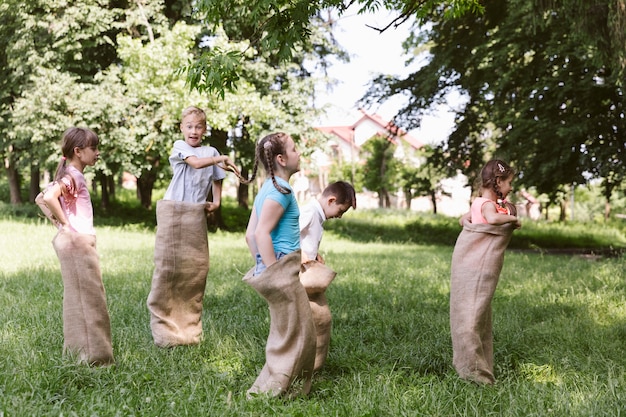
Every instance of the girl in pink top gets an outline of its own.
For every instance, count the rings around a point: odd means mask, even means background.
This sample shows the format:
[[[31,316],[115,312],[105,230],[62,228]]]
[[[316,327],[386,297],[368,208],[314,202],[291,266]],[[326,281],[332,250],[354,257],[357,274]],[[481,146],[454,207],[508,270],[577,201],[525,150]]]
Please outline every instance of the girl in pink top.
[[[511,182],[515,172],[502,160],[491,160],[483,168],[480,176],[481,184],[478,197],[472,202],[470,212],[462,217],[461,222],[463,229],[458,238],[453,252],[451,268],[450,299],[450,321],[453,352],[453,364],[460,378],[480,384],[495,384],[493,357],[492,311],[491,304],[502,269],[505,251],[514,230],[521,227],[513,206],[504,199],[512,191]]]
[[[494,225],[500,225],[508,223],[515,223],[517,229],[521,226],[519,220],[515,215],[515,208],[505,200],[512,189],[511,183],[515,172],[504,162],[500,160],[491,160],[482,168],[480,176],[481,183],[479,195],[472,203],[470,211],[470,221],[473,223],[486,223]]]
[[[88,188],[83,173],[84,167],[95,165],[100,155],[98,148],[99,140],[97,135],[88,128],[70,127],[62,134],[62,157],[57,168],[55,179],[36,199],[37,203],[58,228],[58,232],[53,240],[53,245],[60,262],[64,290],[63,297],[63,315],[64,353],[84,364],[91,365],[110,365],[114,363],[111,336],[110,322],[96,245],[95,231],[93,225],[93,209]]]

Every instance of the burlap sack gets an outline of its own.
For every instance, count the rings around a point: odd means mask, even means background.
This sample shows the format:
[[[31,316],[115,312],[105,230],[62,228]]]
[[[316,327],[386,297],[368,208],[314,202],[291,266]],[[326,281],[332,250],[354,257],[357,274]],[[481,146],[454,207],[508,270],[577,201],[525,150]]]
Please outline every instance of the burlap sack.
[[[147,305],[151,315],[150,324],[155,345],[161,347],[195,344],[200,342],[203,334],[201,317],[203,299],[209,267],[209,255],[205,204],[163,200],[158,200],[157,205],[157,227],[154,256],[154,269],[151,288],[147,301]]]
[[[254,267],[242,279],[257,291],[268,303],[270,314],[270,329],[266,347],[266,361],[259,375],[252,386],[248,391],[248,395],[264,393],[275,396],[286,393],[296,378],[303,378],[302,394],[309,394],[312,374],[315,360],[316,342],[315,329],[306,292],[299,279],[300,265],[300,251],[295,251],[276,262],[259,275],[253,276]]]
[[[503,264],[505,250],[510,240],[514,228],[512,224],[501,225],[475,224],[465,221],[463,229],[458,238],[453,252],[451,268],[450,305],[450,321],[453,351],[453,365],[461,378],[479,383],[490,384],[494,383],[493,364],[492,312],[491,303]]]
[[[324,364],[328,355],[332,324],[332,317],[325,293],[327,288],[335,277],[337,273],[324,264],[316,261],[308,261],[302,265],[300,276],[300,280],[306,290],[316,331],[316,353],[314,371],[319,370]]]
[[[110,321],[107,307],[105,290],[102,281],[98,255],[96,249],[96,236],[63,231],[59,231],[53,240],[53,246],[60,261],[60,266],[64,289],[63,302],[63,315],[64,353],[76,356],[79,362],[91,365],[108,365],[114,362],[112,347]]]

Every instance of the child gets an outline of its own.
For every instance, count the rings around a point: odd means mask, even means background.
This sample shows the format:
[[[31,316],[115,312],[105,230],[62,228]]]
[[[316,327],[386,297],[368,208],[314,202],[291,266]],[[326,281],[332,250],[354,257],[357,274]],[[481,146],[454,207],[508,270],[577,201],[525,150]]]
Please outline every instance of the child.
[[[244,281],[250,285],[268,302],[270,311],[270,330],[266,347],[266,362],[261,372],[248,392],[248,396],[263,393],[275,396],[285,393],[298,376],[305,377],[303,392],[308,394],[310,387],[310,380],[315,358],[315,329],[306,292],[299,279],[301,260],[299,248],[299,209],[292,189],[288,182],[292,175],[299,171],[299,154],[291,137],[284,133],[275,133],[264,137],[257,145],[252,178],[256,175],[258,161],[262,163],[269,177],[264,183],[255,199],[246,233],[246,241],[256,265],[243,277]]]
[[[64,132],[62,138],[62,157],[57,169],[54,182],[37,196],[36,202],[59,229],[52,243],[59,259],[64,288],[63,301],[63,313],[64,353],[77,356],[78,362],[90,365],[109,365],[114,363],[111,338],[110,320],[107,308],[105,289],[103,285],[96,246],[96,239],[93,224],[93,210],[89,192],[83,172],[86,166],[94,166],[100,155],[98,148],[99,140],[96,134],[87,128],[71,127]]]
[[[150,293],[146,302],[151,314],[150,323],[154,342],[159,348],[200,343],[202,335],[202,303],[209,266],[209,257],[206,214],[218,209],[221,203],[222,180],[226,173],[216,164],[223,163],[232,166],[232,161],[210,146],[202,146],[202,140],[207,129],[205,111],[193,106],[183,110],[180,128],[184,138],[175,142],[169,159],[173,170],[173,178],[162,200],[157,202],[157,228],[154,259],[155,266]],[[211,190],[213,198],[211,202],[206,201]]]
[[[318,198],[314,199],[303,208],[299,219],[300,233],[300,243],[302,255],[303,271],[299,277],[307,293],[316,329],[317,338],[314,371],[319,370],[323,365],[327,356],[332,322],[332,318],[325,294],[325,290],[334,278],[336,274],[333,270],[324,265],[324,260],[318,251],[323,232],[323,224],[326,219],[339,218],[351,207],[356,210],[356,200],[355,191],[352,185],[343,181],[338,181],[327,186]]]
[[[453,364],[460,377],[481,384],[493,384],[495,380],[493,372],[493,348],[491,303],[503,264],[504,252],[510,240],[513,230],[521,227],[520,221],[514,214],[513,207],[506,202],[505,198],[512,189],[511,184],[514,174],[513,170],[502,160],[491,160],[483,168],[480,175],[481,185],[479,189],[479,196],[472,203],[469,214],[463,216],[463,229],[456,243],[452,257],[450,299],[450,319],[453,350]]]

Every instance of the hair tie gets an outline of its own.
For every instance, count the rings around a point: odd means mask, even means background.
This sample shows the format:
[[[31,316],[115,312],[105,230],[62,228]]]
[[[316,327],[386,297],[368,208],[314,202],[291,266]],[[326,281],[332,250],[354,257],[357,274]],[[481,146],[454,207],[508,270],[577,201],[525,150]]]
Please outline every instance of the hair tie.
[[[272,145],[270,140],[269,140],[265,142],[263,146],[265,148],[263,149],[267,149],[271,148]]]
[[[499,170],[501,173],[505,172],[505,169],[503,165],[499,163],[497,165]]]
[[[66,161],[67,158],[64,156],[62,156],[61,159],[62,161]]]

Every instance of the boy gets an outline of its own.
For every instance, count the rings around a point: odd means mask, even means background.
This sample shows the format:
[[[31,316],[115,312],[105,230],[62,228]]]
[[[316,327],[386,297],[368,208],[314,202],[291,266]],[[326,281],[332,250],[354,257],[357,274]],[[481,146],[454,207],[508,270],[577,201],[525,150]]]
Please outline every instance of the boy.
[[[323,223],[328,219],[337,218],[341,218],[344,213],[348,211],[350,207],[356,210],[356,200],[355,191],[352,185],[343,181],[339,181],[329,184],[320,195],[302,208],[299,220],[301,237],[300,238],[300,245],[302,253],[303,263],[314,260],[324,263],[323,259],[318,252],[323,232]]]
[[[302,271],[300,275],[300,280],[307,293],[313,319],[316,329],[316,354],[314,372],[322,367],[327,357],[332,322],[332,318],[325,294],[325,290],[335,277],[336,273],[325,265],[322,257],[319,253],[319,247],[323,232],[323,222],[331,218],[340,218],[351,207],[356,210],[356,200],[355,191],[352,185],[343,181],[338,181],[327,186],[319,197],[313,200],[302,208],[299,220],[300,228],[300,241],[302,261]]]
[[[219,208],[221,201],[222,181],[226,174],[217,164],[233,164],[228,157],[220,154],[214,147],[201,145],[206,131],[206,113],[194,106],[183,109],[180,127],[184,140],[175,141],[169,160],[173,170],[173,178],[162,200],[157,202],[157,229],[155,242],[154,267],[151,289],[147,302],[151,317],[150,323],[154,342],[159,347],[196,344],[200,342],[203,333],[201,320],[203,299],[209,267],[209,255],[206,214]],[[211,190],[213,197],[212,202],[206,201]]]

